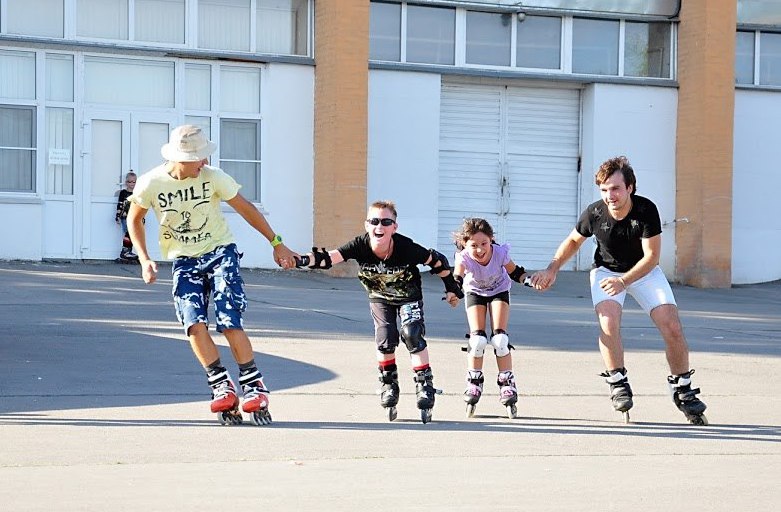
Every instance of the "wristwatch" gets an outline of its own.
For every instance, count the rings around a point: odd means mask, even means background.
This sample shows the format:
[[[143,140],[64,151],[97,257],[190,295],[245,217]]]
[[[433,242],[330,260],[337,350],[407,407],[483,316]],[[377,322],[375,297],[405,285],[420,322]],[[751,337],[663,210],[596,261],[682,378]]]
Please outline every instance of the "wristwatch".
[[[270,242],[272,248],[277,246],[281,244],[282,242],[282,238],[280,235],[276,234],[272,240]]]

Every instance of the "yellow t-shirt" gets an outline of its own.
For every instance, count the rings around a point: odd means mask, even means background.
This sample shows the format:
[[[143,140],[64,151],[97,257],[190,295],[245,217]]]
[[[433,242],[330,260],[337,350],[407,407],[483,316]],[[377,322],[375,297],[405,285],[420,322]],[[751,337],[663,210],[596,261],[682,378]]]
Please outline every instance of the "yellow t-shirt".
[[[241,187],[234,179],[219,168],[204,165],[198,177],[181,180],[175,179],[168,173],[165,165],[161,165],[138,177],[133,195],[129,199],[145,209],[153,209],[160,225],[159,236],[159,245],[164,258],[171,259],[182,256],[199,256],[211,251],[219,246],[232,243],[234,239],[221,208],[221,201],[226,201],[235,197]]]

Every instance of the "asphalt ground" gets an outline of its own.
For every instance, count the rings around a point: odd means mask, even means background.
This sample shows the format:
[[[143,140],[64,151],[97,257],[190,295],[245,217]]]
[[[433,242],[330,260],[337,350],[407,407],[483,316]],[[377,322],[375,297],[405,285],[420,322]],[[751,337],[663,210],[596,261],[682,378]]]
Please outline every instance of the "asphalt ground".
[[[673,404],[667,388],[663,342],[647,316],[628,298],[624,318],[625,358],[636,400],[629,425],[611,407],[596,344],[596,323],[588,295],[586,272],[561,273],[555,288],[543,293],[519,286],[513,289],[509,330],[520,394],[518,419],[509,420],[498,401],[493,357],[486,357],[486,389],[474,418],[467,418],[462,397],[466,356],[460,349],[467,329],[463,306],[452,309],[441,301],[442,282],[426,273],[424,285],[427,332],[436,387],[441,387],[431,424],[422,424],[415,406],[412,376],[403,347],[398,353],[402,391],[398,420],[389,423],[378,401],[372,327],[366,297],[357,280],[333,278],[313,271],[243,270],[250,304],[244,321],[271,394],[272,425],[221,427],[208,408],[209,388],[174,315],[170,291],[170,267],[163,267],[157,285],[144,285],[137,266],[88,262],[0,262],[0,417],[0,511],[300,510],[457,511],[476,510],[721,510],[775,509],[781,496],[781,282],[711,290],[673,286],[690,346],[695,385],[708,405],[709,426],[691,426]],[[229,370],[237,370],[222,336],[216,336]]]

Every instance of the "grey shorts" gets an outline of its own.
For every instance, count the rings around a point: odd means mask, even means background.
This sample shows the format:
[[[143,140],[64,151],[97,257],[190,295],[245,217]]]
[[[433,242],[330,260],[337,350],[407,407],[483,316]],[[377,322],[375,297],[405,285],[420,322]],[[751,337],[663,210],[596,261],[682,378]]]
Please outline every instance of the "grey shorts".
[[[173,295],[177,317],[184,327],[186,334],[192,325],[199,323],[208,324],[208,311],[209,299],[213,294],[216,316],[215,321],[218,333],[228,329],[243,329],[242,313],[246,310],[247,303],[239,268],[240,255],[235,244],[229,244],[197,257],[178,257],[173,262]]]

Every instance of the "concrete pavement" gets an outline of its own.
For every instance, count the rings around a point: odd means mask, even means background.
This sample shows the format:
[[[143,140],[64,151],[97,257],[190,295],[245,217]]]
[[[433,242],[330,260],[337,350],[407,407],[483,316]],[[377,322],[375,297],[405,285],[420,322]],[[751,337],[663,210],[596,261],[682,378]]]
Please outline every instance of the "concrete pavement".
[[[674,286],[692,353],[691,361],[711,425],[704,427],[689,426],[668,396],[662,340],[648,319],[630,299],[623,321],[628,367],[636,396],[631,425],[624,425],[610,405],[595,340],[596,328],[584,273],[562,273],[555,288],[545,293],[515,287],[509,328],[520,392],[519,419],[508,421],[496,397],[495,363],[486,358],[486,392],[474,418],[466,419],[462,399],[465,354],[460,350],[466,326],[463,308],[452,309],[440,300],[441,282],[425,274],[427,328],[436,385],[444,390],[435,407],[433,424],[421,425],[414,403],[414,387],[404,352],[398,351],[402,391],[398,420],[389,424],[378,404],[371,324],[365,294],[356,279],[334,279],[311,271],[243,271],[251,304],[244,320],[269,387],[273,426],[220,427],[208,410],[208,387],[175,318],[170,297],[170,272],[164,267],[159,283],[147,287],[138,276],[138,267],[105,263],[0,263],[0,419],[0,509],[16,511],[193,510],[251,507],[258,510],[594,510],[735,510],[775,506],[781,497],[781,282],[710,291]],[[224,340],[217,336],[233,376],[237,373]]]

